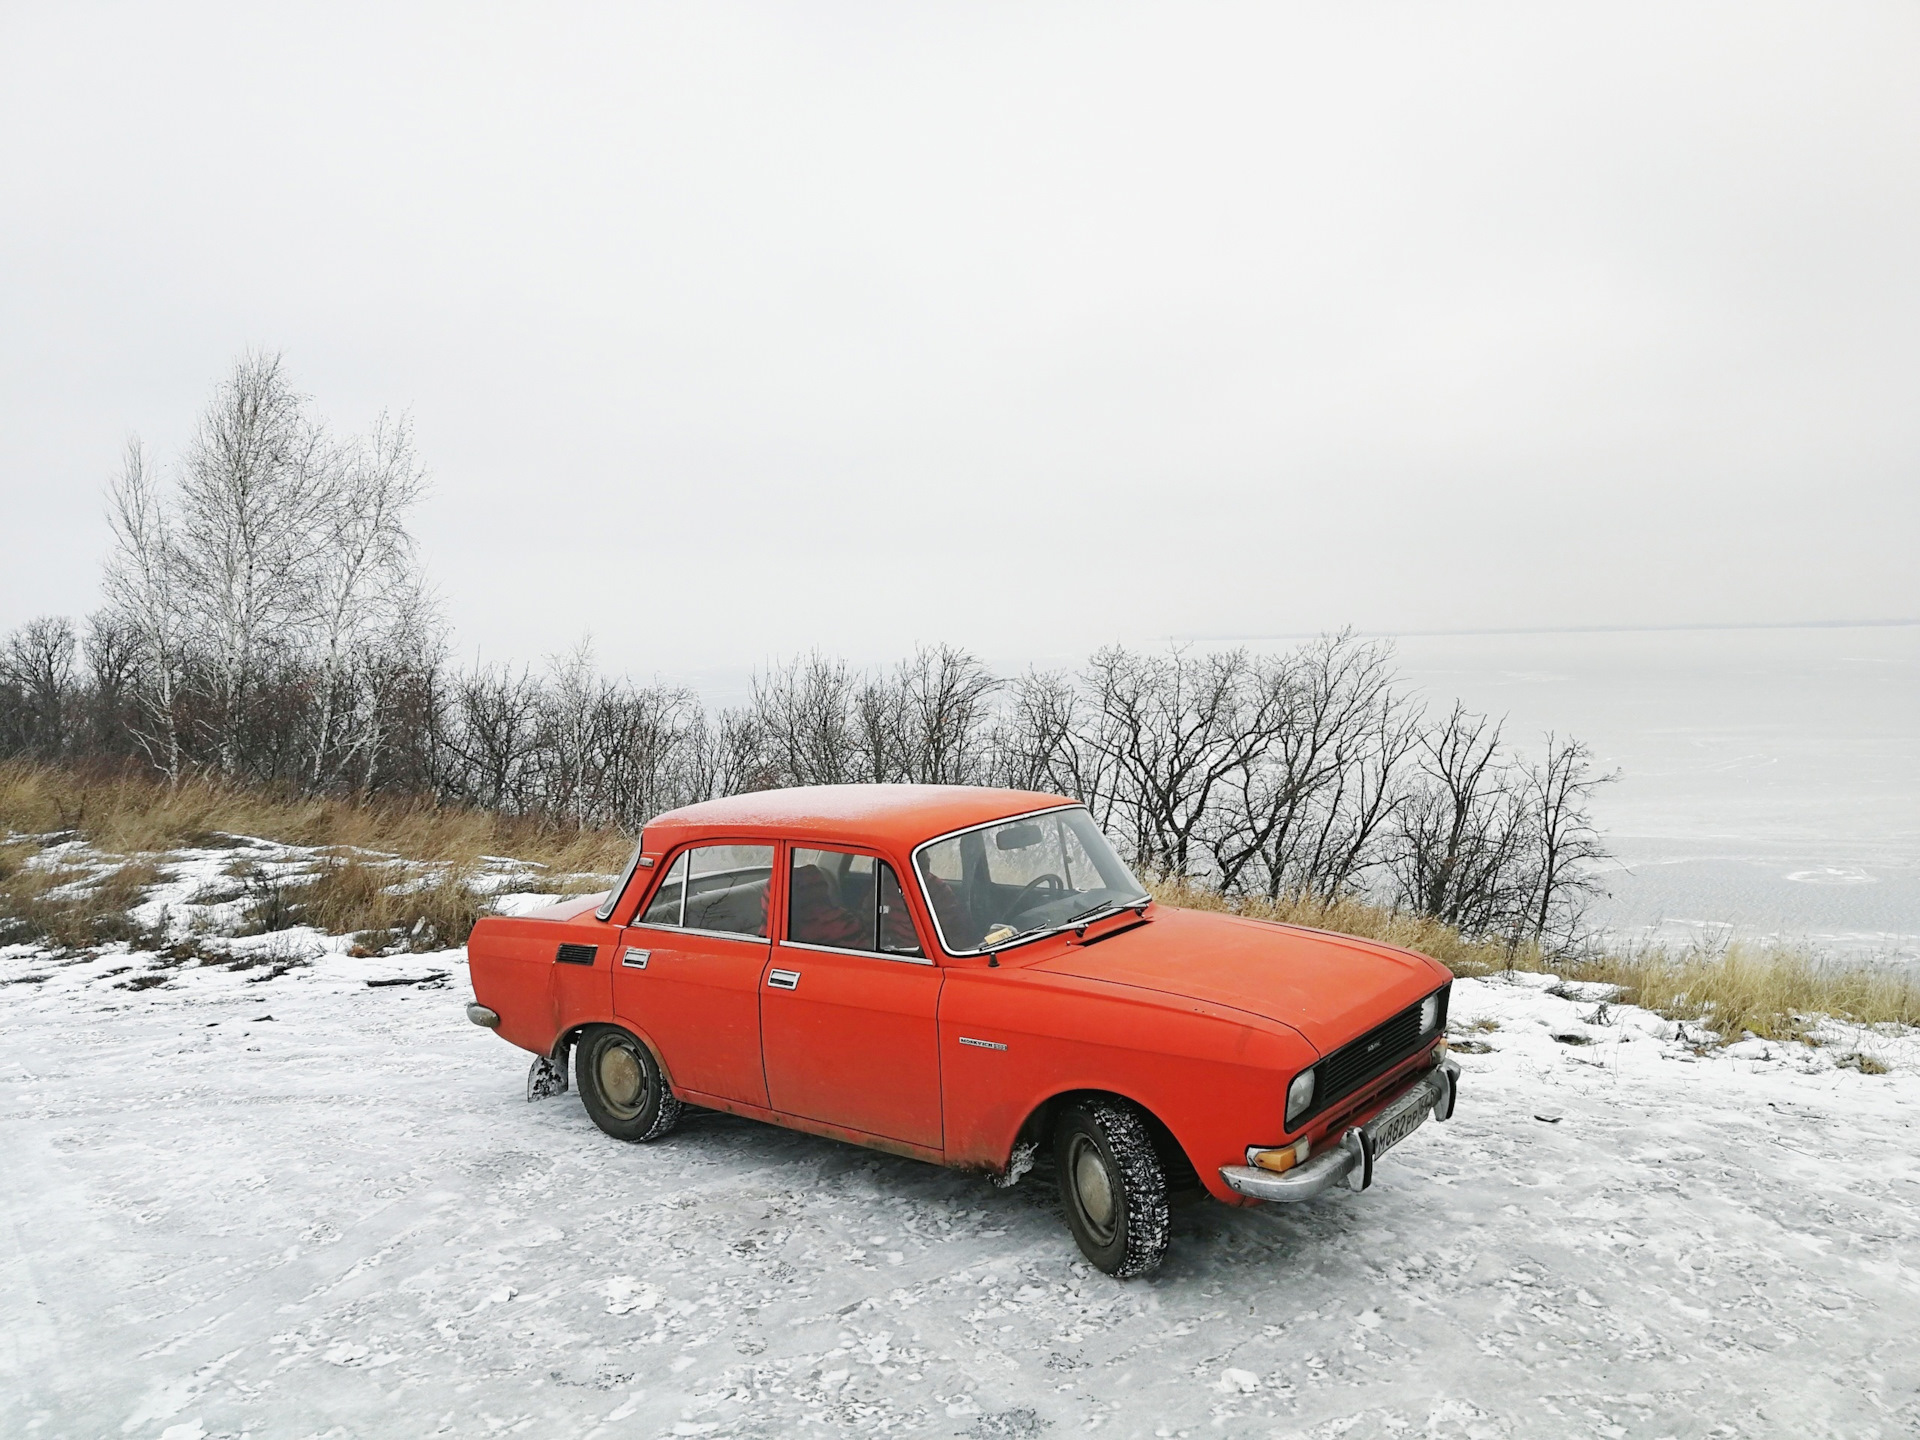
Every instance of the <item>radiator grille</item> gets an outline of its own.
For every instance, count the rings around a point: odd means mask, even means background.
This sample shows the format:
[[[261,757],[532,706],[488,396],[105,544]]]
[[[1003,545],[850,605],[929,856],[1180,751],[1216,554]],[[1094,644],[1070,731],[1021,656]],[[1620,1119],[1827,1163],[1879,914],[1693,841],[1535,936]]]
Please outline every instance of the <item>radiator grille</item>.
[[[559,963],[593,966],[597,953],[597,946],[571,943],[564,943],[559,945],[556,960]]]
[[[1409,1057],[1424,1041],[1444,1031],[1450,986],[1441,990],[1438,1016],[1432,1030],[1422,1031],[1420,1013],[1424,999],[1329,1055],[1317,1064],[1314,1100],[1306,1118],[1322,1113]]]

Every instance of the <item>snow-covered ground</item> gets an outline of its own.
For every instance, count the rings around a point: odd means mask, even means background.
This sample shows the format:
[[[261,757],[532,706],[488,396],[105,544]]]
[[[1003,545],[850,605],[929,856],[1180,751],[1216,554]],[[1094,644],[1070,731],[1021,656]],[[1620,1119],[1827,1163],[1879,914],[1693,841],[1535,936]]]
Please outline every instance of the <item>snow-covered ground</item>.
[[[1754,1042],[1708,1051],[1653,1016],[1546,993],[1540,977],[1457,983],[1452,1018],[1466,1069],[1458,1118],[1424,1128],[1383,1163],[1375,1189],[1296,1207],[1178,1209],[1171,1257],[1151,1279],[1119,1284],[1080,1262],[1044,1170],[1003,1192],[979,1178],[706,1113],[658,1144],[626,1147],[594,1130],[573,1095],[526,1103],[524,1055],[466,1022],[462,952],[354,960],[326,937],[295,930],[241,942],[308,965],[161,967],[122,950],[75,962],[19,947],[0,951],[0,1435],[46,1437],[790,1436],[803,1434],[1373,1436],[1913,1436],[1920,1415],[1920,1039],[1831,1031],[1819,1049]],[[1849,1069],[1864,1052],[1889,1073]]]

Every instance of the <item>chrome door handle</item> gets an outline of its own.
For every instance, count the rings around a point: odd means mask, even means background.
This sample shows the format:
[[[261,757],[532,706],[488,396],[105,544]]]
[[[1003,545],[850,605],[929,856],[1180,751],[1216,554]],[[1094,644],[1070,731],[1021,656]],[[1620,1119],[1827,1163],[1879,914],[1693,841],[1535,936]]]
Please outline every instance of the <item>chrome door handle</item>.
[[[791,991],[796,989],[800,978],[800,972],[776,969],[769,972],[767,982],[769,987]]]

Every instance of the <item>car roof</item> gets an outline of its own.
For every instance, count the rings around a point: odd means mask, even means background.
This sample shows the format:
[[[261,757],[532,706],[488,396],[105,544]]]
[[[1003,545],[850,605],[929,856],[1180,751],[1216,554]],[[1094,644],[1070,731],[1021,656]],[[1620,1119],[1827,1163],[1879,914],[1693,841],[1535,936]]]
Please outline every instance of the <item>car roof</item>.
[[[656,854],[699,834],[829,840],[880,846],[902,852],[932,837],[996,820],[1075,803],[1066,797],[1038,792],[966,786],[901,784],[853,784],[799,787],[751,792],[684,807],[658,816],[645,827],[645,851]]]

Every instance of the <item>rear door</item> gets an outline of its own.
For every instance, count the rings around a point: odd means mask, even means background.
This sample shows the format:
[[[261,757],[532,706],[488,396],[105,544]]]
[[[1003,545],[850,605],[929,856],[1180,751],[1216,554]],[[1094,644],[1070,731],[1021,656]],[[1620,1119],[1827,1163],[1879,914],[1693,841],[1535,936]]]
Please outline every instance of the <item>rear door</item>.
[[[776,1111],[930,1149],[941,1148],[942,1136],[937,1010],[942,973],[927,956],[890,865],[878,857],[857,852],[786,846],[785,921],[759,995],[768,1101]]]
[[[613,958],[614,1012],[655,1041],[675,1089],[766,1108],[768,1101],[760,1050],[759,990],[769,955],[768,918],[774,847],[765,843],[706,843],[683,849],[667,868],[641,914],[624,930],[619,954]]]

